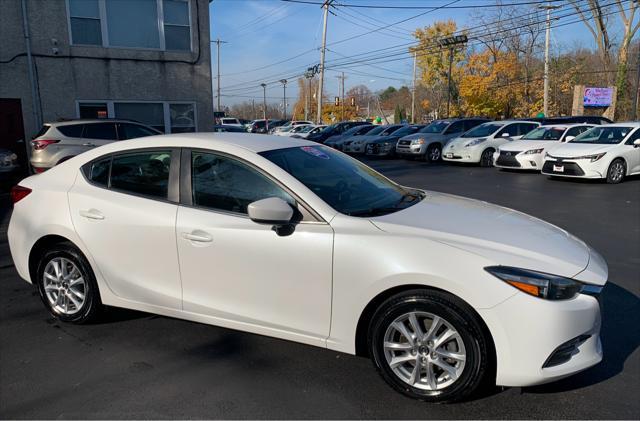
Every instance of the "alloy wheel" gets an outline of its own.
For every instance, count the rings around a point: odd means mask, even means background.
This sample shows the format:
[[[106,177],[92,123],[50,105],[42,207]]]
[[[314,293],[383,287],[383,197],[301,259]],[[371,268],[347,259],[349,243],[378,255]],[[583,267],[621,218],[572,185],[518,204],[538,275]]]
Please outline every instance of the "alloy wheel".
[[[617,161],[612,164],[610,171],[610,179],[615,183],[620,182],[624,176],[625,170],[624,166],[621,161]]]
[[[429,160],[432,162],[436,162],[440,160],[441,153],[440,148],[436,147],[434,147],[430,149],[429,154]]]
[[[74,262],[64,257],[55,257],[46,264],[43,275],[43,279],[44,293],[51,307],[56,313],[66,315],[71,315],[75,314],[81,310],[86,300],[87,286],[82,274]]]
[[[429,391],[441,390],[453,384],[461,375],[465,367],[466,357],[466,351],[462,338],[456,329],[446,320],[431,313],[417,311],[404,314],[395,319],[388,327],[385,333],[383,347],[386,360],[393,373],[404,382],[413,387]]]

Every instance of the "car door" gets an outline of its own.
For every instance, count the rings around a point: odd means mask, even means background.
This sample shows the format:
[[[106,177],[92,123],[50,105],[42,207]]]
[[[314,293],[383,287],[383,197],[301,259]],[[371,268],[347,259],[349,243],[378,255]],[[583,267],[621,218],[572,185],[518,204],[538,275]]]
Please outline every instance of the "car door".
[[[627,162],[628,173],[633,174],[640,173],[640,147],[633,145],[634,141],[640,139],[640,128],[636,130],[624,144],[624,149],[623,156]]]
[[[235,157],[209,151],[183,151],[181,185],[189,190],[181,190],[181,205],[178,210],[176,230],[183,289],[183,311],[215,317],[220,325],[315,344],[329,335],[331,305],[333,229],[300,206],[302,219],[288,235],[279,235],[271,226],[254,222],[247,216],[247,207],[250,202],[269,197],[279,197],[292,204],[300,202],[276,181],[256,167]]]
[[[86,164],[68,194],[72,222],[80,238],[97,264],[97,268],[113,293],[122,299],[172,309],[181,309],[181,290],[176,249],[175,221],[177,210],[177,174],[171,174],[177,171],[179,150],[163,149],[147,149],[109,155]]]

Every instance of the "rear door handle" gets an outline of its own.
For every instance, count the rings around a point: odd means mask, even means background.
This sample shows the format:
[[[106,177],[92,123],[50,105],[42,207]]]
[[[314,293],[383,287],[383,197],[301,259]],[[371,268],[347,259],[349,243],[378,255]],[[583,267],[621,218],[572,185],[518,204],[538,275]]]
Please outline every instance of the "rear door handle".
[[[86,142],[88,143],[84,143],[81,145],[86,146],[94,146],[96,145],[90,142]]]
[[[102,220],[104,219],[104,215],[99,211],[95,209],[90,209],[88,210],[80,210],[79,212],[80,216],[90,219],[98,220]]]
[[[197,242],[205,243],[212,242],[213,239],[211,235],[208,234],[201,231],[197,231],[199,232],[186,233],[182,233],[182,237],[187,240]]]

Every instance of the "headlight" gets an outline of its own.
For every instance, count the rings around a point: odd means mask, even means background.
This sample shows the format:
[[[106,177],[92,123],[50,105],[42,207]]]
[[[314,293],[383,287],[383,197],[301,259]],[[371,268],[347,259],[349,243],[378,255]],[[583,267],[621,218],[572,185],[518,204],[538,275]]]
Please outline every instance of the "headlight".
[[[388,142],[386,142],[382,145],[384,146],[388,146],[391,144]]]
[[[471,141],[466,144],[465,147],[469,147],[474,146],[481,143],[486,141],[488,139],[484,138],[480,138]]]
[[[529,150],[525,152],[524,151],[524,155],[535,154],[539,154],[543,152],[544,150],[544,148],[541,148],[537,149]]]
[[[421,145],[425,143],[424,139],[415,139],[411,141],[411,144],[416,145]]]
[[[600,293],[602,289],[600,286],[582,283],[569,278],[530,270],[504,266],[491,266],[485,268],[485,270],[500,279],[520,290],[528,294],[541,298],[551,300],[563,300],[570,299],[581,293],[592,295],[596,295]]]
[[[606,153],[607,152],[603,153],[591,155],[579,156],[580,157],[571,158],[569,159],[576,160],[585,160],[587,159],[591,161],[589,162],[594,162],[602,158]]]

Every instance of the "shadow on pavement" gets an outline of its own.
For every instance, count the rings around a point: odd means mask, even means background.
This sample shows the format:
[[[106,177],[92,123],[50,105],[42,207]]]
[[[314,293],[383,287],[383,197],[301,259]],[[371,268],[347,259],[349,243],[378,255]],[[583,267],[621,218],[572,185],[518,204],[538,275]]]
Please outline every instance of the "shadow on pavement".
[[[594,367],[569,378],[545,385],[522,389],[526,393],[534,393],[539,394],[563,392],[578,389],[602,382],[617,375],[623,371],[626,360],[640,345],[640,325],[636,316],[640,313],[640,299],[629,291],[613,283],[608,283],[603,291],[602,302],[603,317],[602,321],[601,334],[604,356],[603,361]]]

